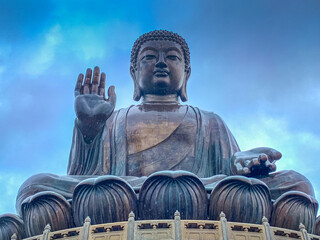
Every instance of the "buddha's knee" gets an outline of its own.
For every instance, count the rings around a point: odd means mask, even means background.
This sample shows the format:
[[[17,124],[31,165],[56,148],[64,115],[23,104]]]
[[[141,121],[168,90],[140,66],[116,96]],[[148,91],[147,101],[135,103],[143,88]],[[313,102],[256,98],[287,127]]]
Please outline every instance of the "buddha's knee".
[[[269,218],[271,215],[272,205],[270,192],[268,186],[257,179],[240,176],[231,176],[225,178],[217,183],[214,187],[211,193],[209,203],[209,219],[218,220],[221,212],[224,212],[228,220],[228,221],[239,222],[244,222],[261,224],[263,217]]]
[[[25,235],[23,222],[22,218],[17,215],[13,214],[2,214],[4,215],[0,215],[0,239],[3,240],[10,240],[13,235],[16,234],[16,239],[19,240],[20,240],[26,237]]]
[[[126,221],[128,218],[130,212],[133,211],[137,216],[137,197],[132,187],[124,180],[115,176],[102,176],[100,177],[87,179],[79,183],[76,187],[73,194],[72,207],[74,221],[76,226],[82,226],[87,216],[89,216],[92,224],[97,224],[113,222]]]
[[[274,200],[278,198],[285,193],[291,191],[298,191],[303,192],[313,197],[315,197],[312,185],[308,179],[306,177],[299,173],[295,171],[291,170],[285,170],[273,173],[266,177],[262,178],[259,179],[264,182],[268,185],[268,186],[271,192],[272,199]]]
[[[207,210],[208,202],[206,190],[198,177],[191,173],[184,171],[162,171],[150,175],[141,188],[139,195],[139,219],[169,219],[173,218],[175,211],[179,211],[182,219],[207,219]]]
[[[28,178],[21,186],[19,190],[19,192],[25,189],[27,189],[35,185],[48,186],[49,184],[49,186],[53,185],[52,181],[60,177],[61,176],[49,173],[38,173],[40,174],[36,174]],[[33,189],[33,191],[38,191],[35,189]]]
[[[315,197],[314,190],[312,185],[310,181],[303,175],[293,170],[285,170],[287,171],[282,171],[279,173],[283,172],[285,174],[284,175],[281,180],[282,180],[283,183],[287,182],[289,184],[287,185],[292,185],[292,187],[291,191],[297,191],[305,193],[310,196]]]
[[[74,226],[72,217],[71,212],[71,206],[67,200],[61,195],[50,191],[43,191],[45,192],[40,192],[28,197],[22,202],[21,209],[22,217],[24,222],[25,230],[26,235],[29,237],[37,235],[42,234],[46,225],[50,224],[52,231],[55,231],[70,228]]]
[[[299,230],[300,223],[304,224],[306,229],[310,233],[314,233],[315,227],[316,215],[318,207],[318,202],[311,196],[303,192],[295,191],[291,191],[284,194],[277,199],[276,200],[273,205],[273,210],[270,224],[277,227],[292,229],[295,230]]]
[[[16,206],[17,212],[18,212],[20,216],[22,214],[21,209],[22,202],[27,198],[34,195],[39,192],[48,191],[48,187],[47,189],[46,186],[51,185],[53,185],[52,177],[58,175],[43,173],[39,173],[41,174],[37,174],[30,177],[23,183],[19,189],[17,196],[16,202]]]

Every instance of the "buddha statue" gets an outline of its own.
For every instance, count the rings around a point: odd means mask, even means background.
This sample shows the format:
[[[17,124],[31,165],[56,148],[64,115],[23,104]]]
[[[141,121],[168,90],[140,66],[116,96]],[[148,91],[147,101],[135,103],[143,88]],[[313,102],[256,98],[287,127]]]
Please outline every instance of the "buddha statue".
[[[83,225],[85,217],[90,216],[92,223],[125,221],[130,211],[134,211],[139,219],[158,219],[171,217],[177,209],[181,212],[182,219],[217,219],[221,211],[225,212],[230,221],[261,223],[262,217],[266,216],[274,226],[295,229],[299,229],[300,221],[305,224],[309,232],[314,232],[316,213],[318,207],[311,184],[303,175],[293,171],[285,171],[275,172],[276,168],[275,162],[281,158],[281,153],[273,148],[261,147],[246,151],[241,151],[234,137],[224,122],[217,114],[201,110],[196,107],[179,103],[187,101],[187,85],[191,72],[189,48],[185,40],[176,33],[163,30],[156,30],[142,35],[134,43],[131,54],[130,72],[134,85],[134,100],[141,103],[124,109],[115,110],[116,102],[115,88],[111,86],[105,95],[106,75],[97,67],[87,70],[85,75],[79,74],[75,89],[75,107],[76,117],[68,167],[68,175],[40,174],[31,177],[20,188],[17,199],[17,210],[24,222],[26,236],[39,235],[48,222],[54,230]],[[285,215],[288,210],[291,214]]]

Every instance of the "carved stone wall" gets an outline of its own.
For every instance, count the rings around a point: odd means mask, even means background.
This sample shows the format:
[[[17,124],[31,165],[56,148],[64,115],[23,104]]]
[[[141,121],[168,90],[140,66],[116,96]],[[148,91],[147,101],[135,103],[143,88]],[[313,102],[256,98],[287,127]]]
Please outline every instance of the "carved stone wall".
[[[233,222],[228,222],[224,214],[221,212],[219,221],[204,220],[181,220],[179,212],[176,212],[174,219],[164,220],[153,220],[135,221],[133,213],[130,213],[128,221],[124,222],[111,223],[95,225],[91,225],[88,217],[82,227],[75,228],[54,232],[50,232],[50,226],[45,227],[44,234],[23,240],[50,240],[54,239],[71,240],[162,240],[214,240],[269,240],[320,240],[320,236],[308,234],[304,226],[300,224],[300,231],[289,230],[270,226],[266,218],[262,218],[262,224],[257,224]]]

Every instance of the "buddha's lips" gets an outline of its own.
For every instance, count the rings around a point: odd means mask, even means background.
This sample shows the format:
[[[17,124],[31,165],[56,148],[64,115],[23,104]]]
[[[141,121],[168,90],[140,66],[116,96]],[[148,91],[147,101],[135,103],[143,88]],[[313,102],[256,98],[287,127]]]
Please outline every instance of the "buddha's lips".
[[[169,75],[169,71],[163,70],[156,70],[155,72],[154,70],[154,75],[158,77],[165,77]]]

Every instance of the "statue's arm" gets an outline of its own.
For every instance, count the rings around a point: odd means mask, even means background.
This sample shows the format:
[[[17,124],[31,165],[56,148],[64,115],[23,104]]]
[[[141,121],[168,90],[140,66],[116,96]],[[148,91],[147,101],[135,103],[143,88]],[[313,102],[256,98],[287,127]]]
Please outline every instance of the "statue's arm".
[[[104,155],[103,148],[104,135],[107,123],[113,114],[116,101],[116,97],[113,86],[109,87],[108,92],[108,99],[105,98],[105,75],[103,72],[100,77],[100,71],[98,67],[95,67],[92,77],[92,70],[88,69],[84,80],[83,74],[80,74],[78,78],[75,90],[75,109],[77,117],[75,123],[68,167],[68,175],[94,175],[109,171],[105,167],[103,160]]]
[[[100,69],[97,67],[94,68],[93,77],[92,74],[92,70],[89,68],[86,73],[85,80],[83,74],[79,74],[75,90],[75,111],[77,116],[76,123],[77,126],[81,132],[86,142],[89,143],[96,137],[98,133],[102,131],[103,126],[105,125],[106,121],[111,115],[114,110],[116,102],[116,95],[114,91],[114,86],[109,87],[108,92],[108,99],[105,98],[105,83],[106,77],[105,73],[101,73],[100,77]]]
[[[214,157],[215,165],[221,173],[229,175],[242,175],[252,177],[256,177],[266,175],[276,170],[275,162],[281,158],[281,153],[275,149],[264,147],[255,148],[247,151],[241,151],[236,141],[231,132],[222,119],[218,115],[214,114],[213,121],[214,119],[213,129],[211,137],[213,140]],[[224,164],[225,161],[228,164]]]
[[[240,150],[235,138],[226,124],[218,114],[202,111],[201,120],[202,118],[202,125],[204,130],[203,133],[204,139],[208,139],[207,141],[203,141],[204,143],[209,142],[211,144],[209,153],[209,157],[211,164],[209,163],[213,168],[209,175],[223,174],[228,175],[232,174],[230,168],[230,162],[232,157],[234,153],[239,152]],[[210,120],[208,127],[205,127],[207,118],[211,119]],[[209,126],[210,132],[210,136],[207,136],[207,130]],[[206,149],[205,147],[201,149]]]

